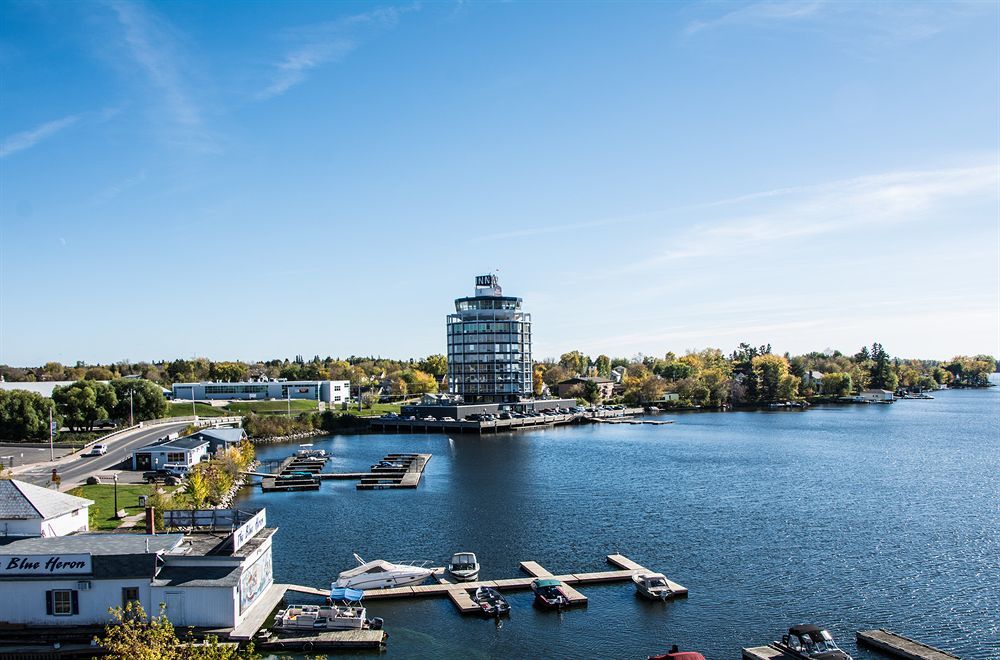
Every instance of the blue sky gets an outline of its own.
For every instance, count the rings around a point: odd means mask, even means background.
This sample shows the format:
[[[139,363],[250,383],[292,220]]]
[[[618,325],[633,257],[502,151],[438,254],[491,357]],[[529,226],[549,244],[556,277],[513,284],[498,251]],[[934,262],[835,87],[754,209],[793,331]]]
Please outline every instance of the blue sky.
[[[845,350],[880,340],[893,355],[945,358],[958,353],[1000,352],[1000,70],[1000,12],[996,3],[414,3],[119,3],[3,2],[0,24],[0,364],[204,357],[223,359],[372,354],[404,358],[444,351],[444,320],[454,298],[471,292],[474,275],[498,269],[505,292],[522,296],[534,317],[536,359],[575,349],[627,356],[771,342],[777,351]]]

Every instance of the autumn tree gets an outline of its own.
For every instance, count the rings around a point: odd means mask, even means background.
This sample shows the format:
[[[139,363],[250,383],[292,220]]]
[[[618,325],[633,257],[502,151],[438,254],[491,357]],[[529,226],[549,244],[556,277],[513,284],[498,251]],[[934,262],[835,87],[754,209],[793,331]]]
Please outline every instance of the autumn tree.
[[[429,374],[439,379],[443,377],[447,374],[447,359],[444,355],[438,354],[428,356],[418,362],[417,367],[419,370]]]
[[[754,383],[755,401],[763,403],[776,401],[780,399],[794,398],[791,396],[782,396],[785,389],[783,385],[785,377],[789,375],[789,363],[785,357],[771,354],[764,354],[753,357],[751,361],[752,375],[752,382]]]
[[[822,382],[823,393],[828,395],[837,396],[847,396],[851,394],[853,390],[853,382],[850,374],[842,372],[832,372],[824,375]]]

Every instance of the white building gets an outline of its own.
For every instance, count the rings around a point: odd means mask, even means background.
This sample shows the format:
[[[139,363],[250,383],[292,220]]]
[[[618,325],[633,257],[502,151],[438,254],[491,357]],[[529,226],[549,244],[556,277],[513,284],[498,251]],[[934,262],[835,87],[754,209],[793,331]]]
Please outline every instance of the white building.
[[[260,380],[262,381],[235,382],[173,383],[172,394],[174,400],[261,400],[284,399],[304,399],[320,401],[327,403],[340,403],[348,401],[350,396],[350,381],[345,380],[331,381],[316,381]]]
[[[89,530],[89,507],[94,501],[62,493],[17,480],[0,480],[0,537],[55,537]]]
[[[891,391],[879,389],[868,389],[863,391],[858,395],[857,400],[864,402],[875,403],[890,403],[894,401],[894,393]]]
[[[0,625],[38,627],[103,625],[112,619],[108,610],[137,600],[147,613],[159,613],[161,603],[173,625],[232,630],[244,622],[262,623],[284,592],[273,585],[271,538],[277,529],[267,527],[264,509],[255,514],[233,519],[238,525],[233,533],[143,534],[86,533],[54,538],[0,538]]]
[[[197,464],[209,456],[209,449],[211,442],[208,438],[197,435],[182,438],[162,440],[156,443],[134,450],[132,456],[132,470],[151,470],[161,468],[167,464],[178,464],[189,467]]]

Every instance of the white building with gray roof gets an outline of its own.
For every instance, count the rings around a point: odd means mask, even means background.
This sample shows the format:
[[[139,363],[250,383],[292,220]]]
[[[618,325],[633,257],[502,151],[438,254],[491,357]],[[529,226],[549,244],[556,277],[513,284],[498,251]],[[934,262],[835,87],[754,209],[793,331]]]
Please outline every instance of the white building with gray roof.
[[[89,508],[94,502],[88,499],[70,495],[17,480],[0,480],[0,537],[55,537],[89,530]]]

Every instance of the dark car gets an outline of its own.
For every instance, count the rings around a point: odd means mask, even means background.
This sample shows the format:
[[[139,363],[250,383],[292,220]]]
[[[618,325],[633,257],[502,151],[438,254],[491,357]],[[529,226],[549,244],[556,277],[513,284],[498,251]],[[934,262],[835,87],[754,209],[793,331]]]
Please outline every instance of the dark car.
[[[178,480],[176,475],[170,471],[162,469],[158,469],[144,472],[142,476],[146,482],[151,484],[161,481],[168,485],[174,485],[178,483]]]
[[[797,625],[790,628],[780,642],[775,642],[774,646],[793,657],[805,660],[852,660],[851,656],[839,648],[828,631],[816,625]]]

